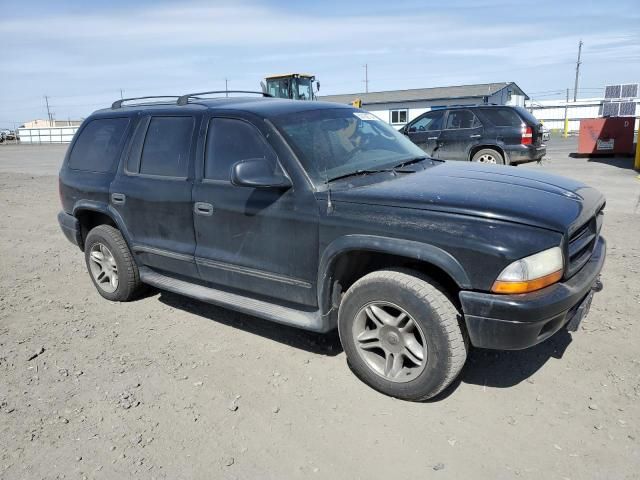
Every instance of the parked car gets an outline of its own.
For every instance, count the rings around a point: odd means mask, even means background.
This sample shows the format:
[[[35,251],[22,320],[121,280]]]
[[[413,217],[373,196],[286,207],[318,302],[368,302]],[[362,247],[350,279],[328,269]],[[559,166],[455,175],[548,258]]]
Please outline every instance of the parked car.
[[[471,161],[485,163],[514,165],[520,163],[540,160],[546,153],[546,147],[543,143],[543,134],[542,125],[530,112],[520,107],[484,105],[446,108],[430,111],[418,117],[400,130],[433,159]]]
[[[495,349],[522,349],[540,343],[564,327],[574,331],[588,310],[605,256],[605,240],[600,236],[605,200],[598,191],[579,182],[534,171],[432,159],[400,133],[368,112],[330,103],[261,98],[207,98],[202,94],[181,97],[177,103],[121,105],[95,112],[81,126],[67,152],[59,176],[62,210],[57,217],[65,236],[83,251],[90,277],[100,295],[111,301],[133,301],[146,284],[263,318],[317,332],[337,330],[349,363],[358,378],[384,394],[415,401],[431,398],[447,387],[463,368],[470,345]]]

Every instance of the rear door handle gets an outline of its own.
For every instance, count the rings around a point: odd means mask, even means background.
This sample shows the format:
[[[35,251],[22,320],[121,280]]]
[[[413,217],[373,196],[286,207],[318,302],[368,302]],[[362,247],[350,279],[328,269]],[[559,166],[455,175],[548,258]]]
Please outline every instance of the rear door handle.
[[[125,203],[126,199],[126,195],[121,193],[112,193],[111,196],[111,200],[113,204],[121,205]]]
[[[213,213],[213,205],[209,203],[201,202],[195,202],[194,205],[194,213],[200,215],[207,216],[211,216]]]
[[[427,140],[436,140],[440,137],[436,136],[434,137],[427,137]]]
[[[482,135],[480,134],[474,134],[469,136],[471,137],[469,138],[481,138]]]

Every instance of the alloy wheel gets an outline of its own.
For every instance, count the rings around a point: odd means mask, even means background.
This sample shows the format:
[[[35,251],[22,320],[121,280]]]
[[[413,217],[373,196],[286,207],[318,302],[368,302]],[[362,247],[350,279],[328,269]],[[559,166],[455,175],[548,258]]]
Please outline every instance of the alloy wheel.
[[[99,288],[108,293],[113,293],[118,287],[118,268],[114,256],[106,246],[101,243],[96,243],[91,248],[89,258],[90,271],[95,281]]]
[[[360,356],[372,371],[389,381],[401,383],[411,381],[422,373],[425,367],[427,359],[427,346],[423,331],[416,321],[402,308],[389,302],[373,302],[364,306],[358,313],[353,324],[352,334]]]

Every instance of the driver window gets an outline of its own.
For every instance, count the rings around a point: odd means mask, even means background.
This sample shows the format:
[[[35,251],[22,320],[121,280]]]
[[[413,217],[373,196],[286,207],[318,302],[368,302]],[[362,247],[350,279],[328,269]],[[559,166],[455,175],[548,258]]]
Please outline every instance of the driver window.
[[[411,124],[411,131],[419,131],[417,132],[426,131],[441,130],[444,116],[444,111],[433,111],[435,112],[430,112],[424,115],[422,118]]]
[[[275,170],[277,163],[277,158],[275,153],[259,131],[253,126],[242,120],[222,118],[214,118],[210,120],[207,135],[205,155],[205,165],[204,178],[209,179],[230,181],[230,174],[232,166],[239,161],[254,158],[260,158],[273,164]]]

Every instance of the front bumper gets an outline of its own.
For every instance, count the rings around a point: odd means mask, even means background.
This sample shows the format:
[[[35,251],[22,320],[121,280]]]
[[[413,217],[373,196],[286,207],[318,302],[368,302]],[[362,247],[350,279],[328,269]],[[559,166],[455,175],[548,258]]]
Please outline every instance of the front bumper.
[[[511,164],[521,163],[541,160],[546,154],[546,145],[519,145],[505,148],[506,153]]]
[[[80,223],[76,217],[67,213],[61,210],[58,214],[58,221],[62,231],[67,239],[72,243],[82,248],[82,239]]]
[[[596,284],[606,256],[606,243],[603,237],[599,237],[591,258],[574,276],[564,282],[558,283],[532,293],[513,295],[500,295],[469,291],[460,291],[460,298],[471,343],[476,347],[505,350],[517,350],[527,348],[543,341],[551,336],[572,320],[577,311]]]

